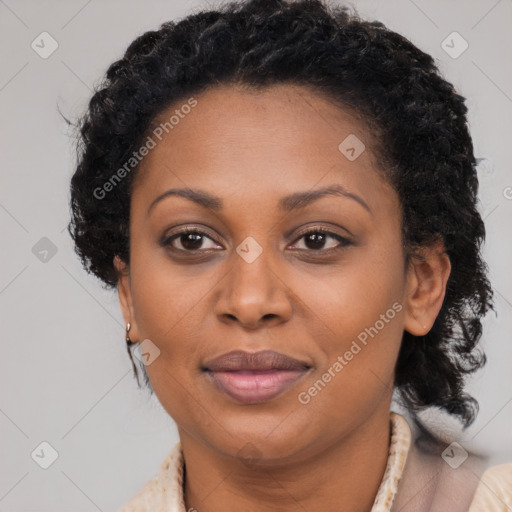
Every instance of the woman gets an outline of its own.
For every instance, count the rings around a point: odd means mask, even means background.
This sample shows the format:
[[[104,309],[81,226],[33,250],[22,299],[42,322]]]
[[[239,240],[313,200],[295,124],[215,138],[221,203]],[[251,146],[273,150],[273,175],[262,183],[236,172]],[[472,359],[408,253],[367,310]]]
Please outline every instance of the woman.
[[[162,463],[159,473],[120,511],[316,510],[385,511],[497,511],[512,507],[512,464],[489,469],[481,480],[483,465],[460,444],[442,442],[423,428],[416,413],[434,406],[470,425],[478,406],[463,390],[465,376],[483,365],[485,358],[475,347],[481,335],[481,319],[492,306],[492,294],[479,249],[486,231],[476,207],[478,183],[464,100],[440,75],[432,58],[380,23],[363,21],[342,7],[330,8],[319,1],[252,0],[196,14],[142,35],[131,44],[122,59],[112,64],[81,122],[79,163],[72,179],[72,220],[69,229],[85,268],[119,293],[128,346],[138,345],[147,384],[177,424],[180,441]],[[389,411],[394,389],[413,421]]]

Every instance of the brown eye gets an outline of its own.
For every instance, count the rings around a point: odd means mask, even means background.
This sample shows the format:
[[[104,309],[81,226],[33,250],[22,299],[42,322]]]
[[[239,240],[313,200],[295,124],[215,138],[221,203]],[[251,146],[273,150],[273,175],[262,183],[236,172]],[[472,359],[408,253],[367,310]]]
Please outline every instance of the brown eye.
[[[188,229],[165,238],[163,242],[163,246],[168,246],[178,251],[191,252],[199,250],[203,250],[214,249],[219,247],[207,234],[201,231]],[[210,242],[210,246],[206,243],[209,239]]]
[[[350,241],[343,237],[335,233],[320,229],[314,229],[302,234],[295,243],[300,240],[304,240],[304,247],[295,247],[296,249],[303,250],[307,250],[327,252],[331,250],[342,248],[350,244]]]

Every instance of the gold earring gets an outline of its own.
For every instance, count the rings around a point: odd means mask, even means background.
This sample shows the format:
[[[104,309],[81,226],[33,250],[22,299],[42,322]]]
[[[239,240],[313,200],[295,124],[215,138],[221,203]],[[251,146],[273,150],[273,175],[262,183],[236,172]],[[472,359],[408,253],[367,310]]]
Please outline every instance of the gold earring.
[[[129,332],[131,328],[131,323],[128,322],[126,325],[126,341],[127,345],[132,345],[133,343],[130,338],[129,336]]]
[[[132,342],[129,336],[129,332],[131,328],[131,323],[127,323],[126,326],[126,337],[125,335],[126,343],[126,348],[131,361],[133,372],[137,380],[138,385],[140,386],[139,378],[137,369],[133,360],[132,354],[131,351],[131,346],[137,344],[134,342]]]

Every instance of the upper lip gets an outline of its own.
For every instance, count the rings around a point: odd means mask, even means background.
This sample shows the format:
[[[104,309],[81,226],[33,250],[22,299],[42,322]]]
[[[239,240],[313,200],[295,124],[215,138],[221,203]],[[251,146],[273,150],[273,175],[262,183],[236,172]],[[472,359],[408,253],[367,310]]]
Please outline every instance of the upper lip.
[[[206,362],[203,369],[210,371],[226,371],[249,370],[302,370],[311,368],[308,364],[275,351],[271,350],[266,350],[254,353],[251,353],[240,350],[236,350],[224,354],[216,358]]]

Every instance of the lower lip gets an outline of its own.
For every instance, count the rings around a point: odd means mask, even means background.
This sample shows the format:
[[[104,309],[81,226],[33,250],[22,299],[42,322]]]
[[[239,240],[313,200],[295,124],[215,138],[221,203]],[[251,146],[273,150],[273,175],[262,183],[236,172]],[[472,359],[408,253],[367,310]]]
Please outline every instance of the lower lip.
[[[296,371],[286,370],[252,371],[217,371],[213,372],[209,371],[207,373],[217,388],[239,402],[246,403],[257,403],[267,401],[277,396],[297,382],[308,370],[294,370]]]

